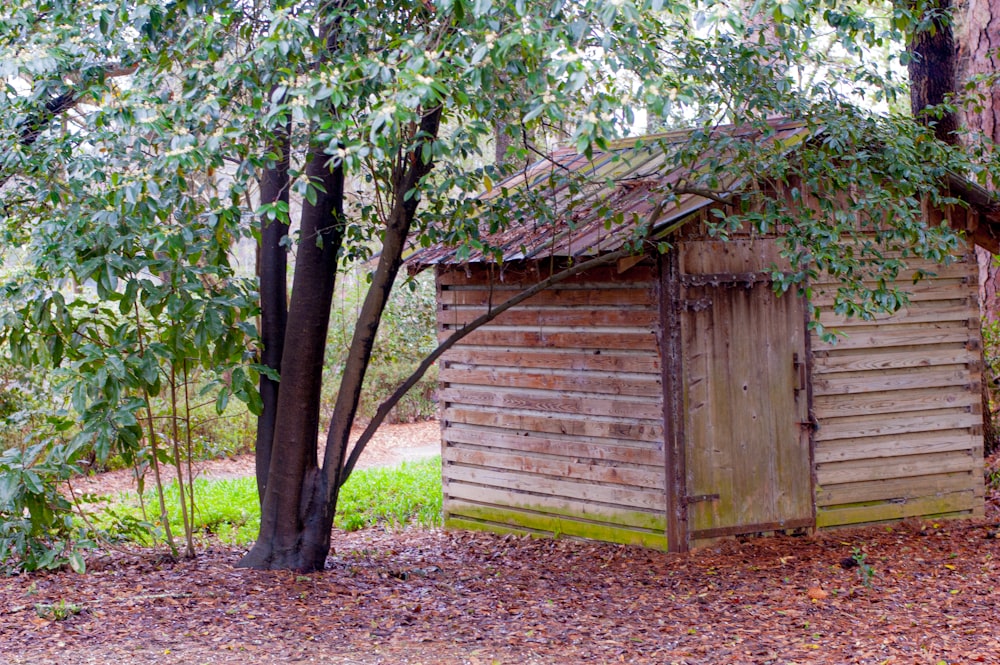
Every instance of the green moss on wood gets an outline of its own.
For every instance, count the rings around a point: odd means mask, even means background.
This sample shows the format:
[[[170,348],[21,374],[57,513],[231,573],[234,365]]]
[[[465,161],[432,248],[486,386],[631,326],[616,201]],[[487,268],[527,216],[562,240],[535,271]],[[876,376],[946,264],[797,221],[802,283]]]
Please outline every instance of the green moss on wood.
[[[970,492],[959,492],[936,496],[924,497],[904,502],[896,502],[874,501],[840,505],[817,510],[816,522],[817,528],[824,528],[857,524],[897,520],[909,517],[928,517],[945,515],[974,510],[983,501]]]
[[[543,514],[492,506],[462,505],[460,513],[448,513],[445,522],[446,527],[472,528],[502,533],[528,533],[555,537],[566,536],[666,550],[665,517],[655,521],[655,527],[659,532],[633,529],[615,525],[575,519],[568,515]]]

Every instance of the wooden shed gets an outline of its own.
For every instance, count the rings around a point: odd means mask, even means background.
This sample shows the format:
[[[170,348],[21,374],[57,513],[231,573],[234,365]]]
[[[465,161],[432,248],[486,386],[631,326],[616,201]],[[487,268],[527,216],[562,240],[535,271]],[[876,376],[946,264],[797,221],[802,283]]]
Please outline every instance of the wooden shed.
[[[867,320],[844,319],[831,311],[833,280],[812,280],[812,303],[821,309],[821,322],[845,334],[834,344],[809,331],[805,298],[793,292],[778,297],[772,286],[773,267],[783,265],[777,238],[737,232],[728,242],[708,236],[703,222],[718,203],[690,194],[663,213],[659,224],[672,230],[670,251],[636,256],[580,274],[546,290],[469,335],[443,357],[440,367],[445,522],[447,526],[588,538],[679,550],[715,537],[863,524],[911,517],[983,514],[982,367],[976,263],[970,248],[962,248],[947,266],[910,259],[901,281],[920,269],[934,274],[908,287],[909,304],[894,314]],[[475,254],[461,258],[448,247],[432,247],[411,259],[422,267],[436,265],[439,334],[442,340],[479,315],[563,267],[620,248],[626,236],[598,222],[576,219],[571,229],[525,222],[507,232],[502,266]],[[552,156],[561,168],[628,169],[632,187],[618,187],[608,201],[632,211],[651,205],[648,194],[634,184],[660,177],[664,155],[650,151],[621,163],[608,154],[587,158],[566,152]],[[970,204],[925,213],[978,235],[994,214],[984,191],[954,178],[949,186]],[[797,123],[775,122],[774,141],[793,139],[805,129]]]

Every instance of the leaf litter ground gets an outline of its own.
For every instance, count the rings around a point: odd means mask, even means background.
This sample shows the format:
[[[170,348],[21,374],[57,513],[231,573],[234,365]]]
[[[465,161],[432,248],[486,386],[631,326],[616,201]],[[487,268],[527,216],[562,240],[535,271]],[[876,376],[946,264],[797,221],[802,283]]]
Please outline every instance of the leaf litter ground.
[[[110,551],[92,556],[85,576],[66,572],[27,575],[0,580],[0,662],[65,664],[200,663],[518,664],[567,663],[1000,663],[1000,640],[994,633],[1000,553],[995,524],[1000,515],[996,495],[989,496],[987,521],[914,521],[800,537],[782,536],[729,541],[684,556],[613,545],[459,532],[372,529],[334,535],[335,548],[323,573],[308,575],[235,569],[242,551],[214,545],[192,560],[173,562],[150,550]]]

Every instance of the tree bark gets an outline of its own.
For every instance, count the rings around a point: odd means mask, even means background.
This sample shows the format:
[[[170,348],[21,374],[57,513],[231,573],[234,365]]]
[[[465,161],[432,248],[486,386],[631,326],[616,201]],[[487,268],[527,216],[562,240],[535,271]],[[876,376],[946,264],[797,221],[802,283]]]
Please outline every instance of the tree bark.
[[[908,67],[910,86],[911,107],[914,118],[925,124],[933,123],[936,138],[946,143],[954,145],[959,141],[956,113],[941,107],[957,89],[955,55],[955,43],[951,17],[951,0],[938,0],[935,14],[931,19],[932,26],[915,34],[909,48],[910,56]]]
[[[1000,73],[1000,55],[996,52],[1000,47],[1000,0],[967,0],[959,36],[957,66],[959,81],[965,82],[982,75],[988,76]],[[964,123],[968,128],[979,131],[994,142],[1000,141],[1000,87],[994,82],[987,90],[979,89],[986,99],[980,110],[966,109],[963,114]]]
[[[1000,57],[996,51],[1000,46],[1000,0],[967,0],[962,17],[957,56],[958,80],[964,83],[977,77],[996,75],[1000,70]],[[1000,141],[1000,86],[988,79],[985,84],[981,83],[976,91],[983,95],[983,103],[976,108],[968,107],[962,110],[963,125],[968,131],[966,140],[977,141],[977,135],[995,143]],[[988,323],[1000,319],[1000,268],[991,252],[976,246],[976,254],[980,269],[980,309],[983,322]],[[1000,437],[992,417],[991,401],[995,401],[993,393],[995,386],[988,365],[984,362],[984,444],[987,454],[997,449]],[[998,184],[992,182],[987,185],[995,191]]]
[[[288,236],[287,217],[270,219],[261,216],[261,238],[258,259],[258,272],[260,287],[261,324],[260,329],[262,348],[260,358],[261,364],[280,374],[287,323],[287,249],[284,244]],[[279,382],[261,374],[259,388],[263,409],[258,419],[255,451],[256,473],[259,500],[263,501],[267,484],[278,404]],[[261,204],[289,203],[289,164],[290,147],[287,127],[271,145],[269,152],[277,157],[275,165],[265,170],[262,178],[260,196]]]

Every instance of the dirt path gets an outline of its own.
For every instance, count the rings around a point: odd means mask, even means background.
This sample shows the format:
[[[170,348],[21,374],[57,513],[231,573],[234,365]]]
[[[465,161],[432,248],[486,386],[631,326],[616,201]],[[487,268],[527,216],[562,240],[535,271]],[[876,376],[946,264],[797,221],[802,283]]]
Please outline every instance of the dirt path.
[[[437,420],[409,424],[382,425],[367,446],[357,465],[358,469],[394,465],[407,460],[421,459],[440,454],[441,429]],[[195,478],[228,478],[253,476],[255,472],[254,455],[243,455],[239,457],[195,462],[193,466]],[[126,469],[75,479],[72,487],[76,493],[112,493],[134,489],[133,471]],[[175,474],[172,468],[165,466],[160,468],[167,479],[172,480]],[[361,434],[361,429],[355,429],[352,434],[352,442]],[[322,456],[322,440],[319,447]]]

